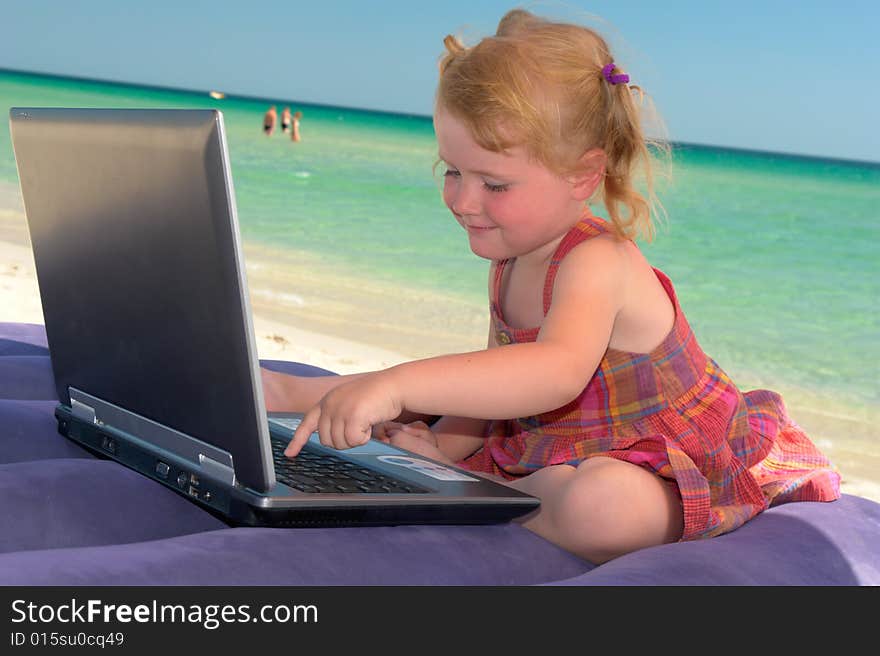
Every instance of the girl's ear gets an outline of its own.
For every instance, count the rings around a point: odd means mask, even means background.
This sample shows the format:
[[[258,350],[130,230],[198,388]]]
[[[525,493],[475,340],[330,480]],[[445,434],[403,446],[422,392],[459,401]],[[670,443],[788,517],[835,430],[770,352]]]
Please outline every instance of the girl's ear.
[[[568,178],[572,185],[572,193],[576,200],[588,200],[603,181],[605,175],[607,156],[602,148],[594,148],[585,152],[580,158],[576,169]]]

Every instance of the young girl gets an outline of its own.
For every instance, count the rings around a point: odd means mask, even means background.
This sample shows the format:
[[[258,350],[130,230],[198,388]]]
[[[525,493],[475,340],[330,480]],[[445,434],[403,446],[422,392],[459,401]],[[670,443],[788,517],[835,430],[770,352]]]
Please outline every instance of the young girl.
[[[794,500],[830,501],[839,497],[839,476],[802,430],[787,417],[781,398],[770,391],[741,392],[697,343],[667,277],[647,262],[632,239],[652,234],[648,201],[633,185],[637,166],[651,166],[630,79],[617,67],[605,41],[591,29],[548,21],[516,9],[501,19],[497,34],[468,49],[449,35],[440,68],[434,123],[445,178],[443,198],[477,255],[489,260],[490,331],[486,350],[409,362],[379,372],[304,380],[264,371],[264,386],[269,410],[308,410],[286,453],[295,456],[314,429],[323,443],[342,449],[362,444],[371,437],[477,472],[501,478],[541,499],[541,508],[523,519],[524,525],[558,545],[597,563],[649,545],[714,536],[733,530],[771,505]],[[603,221],[589,213],[588,200],[600,196],[611,220]],[[412,420],[418,414],[443,416],[432,425]]]

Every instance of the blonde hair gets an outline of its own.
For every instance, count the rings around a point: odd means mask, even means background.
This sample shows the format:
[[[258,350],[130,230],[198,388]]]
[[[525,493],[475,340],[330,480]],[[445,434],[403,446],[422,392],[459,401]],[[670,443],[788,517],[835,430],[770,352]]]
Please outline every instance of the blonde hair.
[[[605,39],[590,28],[543,19],[521,9],[513,9],[502,18],[495,34],[468,48],[451,34],[444,39],[446,51],[441,60],[436,102],[467,125],[479,146],[497,153],[522,145],[530,156],[561,176],[575,172],[582,154],[599,147],[607,154],[606,175],[599,191],[616,233],[625,238],[653,238],[652,207],[660,205],[653,193],[652,159],[649,144],[669,153],[665,143],[644,137],[640,105],[645,96],[639,87],[622,83],[613,85],[603,76],[602,68],[614,61]],[[645,176],[647,198],[636,189],[634,179],[640,170]]]

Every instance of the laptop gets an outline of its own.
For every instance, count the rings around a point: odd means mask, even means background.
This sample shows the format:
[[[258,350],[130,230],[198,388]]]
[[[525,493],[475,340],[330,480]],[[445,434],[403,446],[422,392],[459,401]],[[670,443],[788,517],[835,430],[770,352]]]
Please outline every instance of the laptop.
[[[265,411],[222,112],[216,110],[11,108],[10,129],[33,252],[59,403],[55,412],[60,433],[93,452],[112,459],[160,483],[236,525],[291,526],[499,523],[538,508],[539,500],[477,474],[375,441],[345,451],[323,447],[314,433],[300,455],[290,460],[282,454],[302,416]]]

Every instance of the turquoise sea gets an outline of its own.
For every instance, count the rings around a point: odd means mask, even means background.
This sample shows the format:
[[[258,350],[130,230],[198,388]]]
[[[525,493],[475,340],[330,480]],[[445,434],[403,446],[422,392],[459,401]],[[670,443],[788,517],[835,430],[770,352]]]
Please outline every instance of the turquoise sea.
[[[795,404],[831,419],[858,420],[860,437],[876,439],[880,384],[880,165],[702,146],[678,145],[673,150],[672,177],[658,189],[668,217],[653,243],[641,245],[652,263],[670,275],[701,344],[744,388],[771,387],[793,397]],[[437,155],[430,118],[310,104],[290,100],[229,97],[215,101],[206,90],[190,92],[0,71],[0,103],[6,112],[10,106],[217,107],[224,112],[241,226],[245,242],[261,253],[264,262],[310,262],[326,276],[347,280],[352,299],[359,295],[359,284],[390,300],[382,310],[388,325],[420,322],[407,300],[442,299],[450,305],[444,333],[471,330],[474,315],[484,316],[487,265],[468,251],[466,238],[440,201],[439,178],[431,171]],[[278,131],[268,139],[261,131],[262,116],[269,104],[302,110],[302,143],[293,143]],[[8,130],[0,130],[0,183],[18,184]],[[382,344],[412,355],[428,355],[435,345],[423,338],[419,350],[407,342]],[[276,288],[274,302],[303,306],[303,294]],[[355,340],[360,330],[348,328]],[[484,332],[473,343],[484,343]]]

